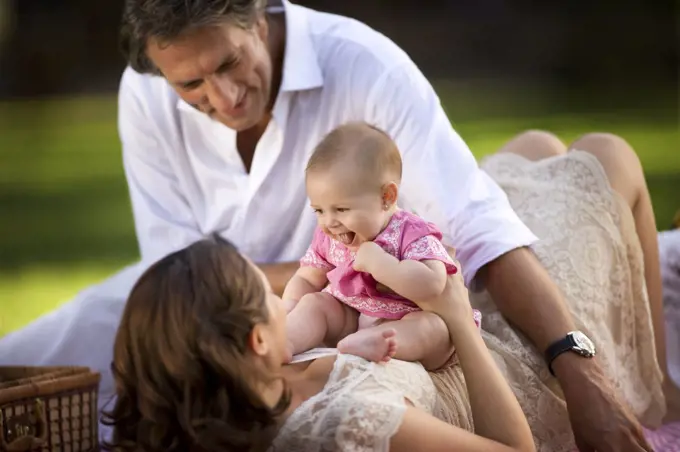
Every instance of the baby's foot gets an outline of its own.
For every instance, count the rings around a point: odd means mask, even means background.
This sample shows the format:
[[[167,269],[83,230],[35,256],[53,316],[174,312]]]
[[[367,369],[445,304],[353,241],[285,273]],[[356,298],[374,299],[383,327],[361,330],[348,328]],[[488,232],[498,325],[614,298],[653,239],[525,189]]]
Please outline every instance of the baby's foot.
[[[396,334],[395,329],[381,330],[370,329],[361,330],[346,337],[338,343],[337,347],[339,352],[347,354],[352,354],[374,362],[388,362],[395,354],[397,349]]]

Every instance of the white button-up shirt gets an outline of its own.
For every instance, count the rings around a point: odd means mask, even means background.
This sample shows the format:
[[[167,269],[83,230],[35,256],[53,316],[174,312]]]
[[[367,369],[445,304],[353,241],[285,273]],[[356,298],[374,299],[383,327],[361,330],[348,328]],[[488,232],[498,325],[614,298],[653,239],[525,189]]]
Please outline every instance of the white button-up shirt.
[[[441,227],[446,243],[455,247],[468,284],[481,266],[512,249],[531,244],[536,239],[511,208],[503,191],[479,168],[467,146],[451,126],[432,87],[410,58],[388,38],[358,21],[285,3],[287,34],[282,83],[273,111],[273,117],[256,148],[250,173],[246,172],[236,146],[236,132],[200,113],[180,99],[171,86],[162,77],[138,74],[128,67],[122,78],[119,99],[119,127],[138,240],[143,260],[149,262],[212,233],[220,234],[256,262],[282,262],[299,260],[310,243],[316,220],[305,193],[304,168],[313,148],[330,130],[348,121],[363,120],[384,130],[394,139],[402,153],[404,171],[399,203]]]

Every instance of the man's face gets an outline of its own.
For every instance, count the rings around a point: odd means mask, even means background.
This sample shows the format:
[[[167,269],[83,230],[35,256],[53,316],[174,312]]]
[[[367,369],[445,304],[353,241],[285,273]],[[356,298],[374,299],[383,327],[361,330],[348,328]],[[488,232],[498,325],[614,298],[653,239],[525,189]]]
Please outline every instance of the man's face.
[[[263,119],[269,100],[271,91],[272,65],[267,45],[268,28],[265,18],[260,18],[249,30],[228,23],[191,30],[168,43],[150,40],[147,47],[148,56],[177,92],[182,99],[233,130],[241,131],[254,126]]]

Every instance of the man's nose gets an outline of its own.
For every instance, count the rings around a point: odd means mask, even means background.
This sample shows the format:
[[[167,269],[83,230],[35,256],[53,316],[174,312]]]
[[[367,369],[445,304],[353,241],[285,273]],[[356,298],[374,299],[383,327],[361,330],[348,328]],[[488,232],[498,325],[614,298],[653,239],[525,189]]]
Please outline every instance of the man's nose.
[[[212,108],[218,112],[228,116],[231,113],[238,101],[239,91],[238,86],[227,77],[225,76],[218,76],[208,80],[207,84],[208,88],[208,99]]]

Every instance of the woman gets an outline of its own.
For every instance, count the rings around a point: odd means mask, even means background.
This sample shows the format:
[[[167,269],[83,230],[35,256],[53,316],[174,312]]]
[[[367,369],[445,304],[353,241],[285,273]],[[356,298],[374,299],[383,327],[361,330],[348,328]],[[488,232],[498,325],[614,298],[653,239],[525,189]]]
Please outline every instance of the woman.
[[[146,271],[131,292],[115,341],[113,369],[118,397],[114,408],[107,416],[115,435],[108,449],[153,451],[294,450],[410,451],[415,450],[534,451],[530,430],[517,402],[486,349],[474,321],[460,272],[449,281],[444,295],[422,306],[440,315],[450,329],[468,385],[469,398],[475,424],[476,435],[433,417],[438,401],[434,384],[421,365],[394,360],[386,364],[376,364],[348,355],[335,355],[284,366],[286,351],[286,315],[281,302],[256,267],[241,256],[232,245],[219,238],[201,241],[165,257]]]

